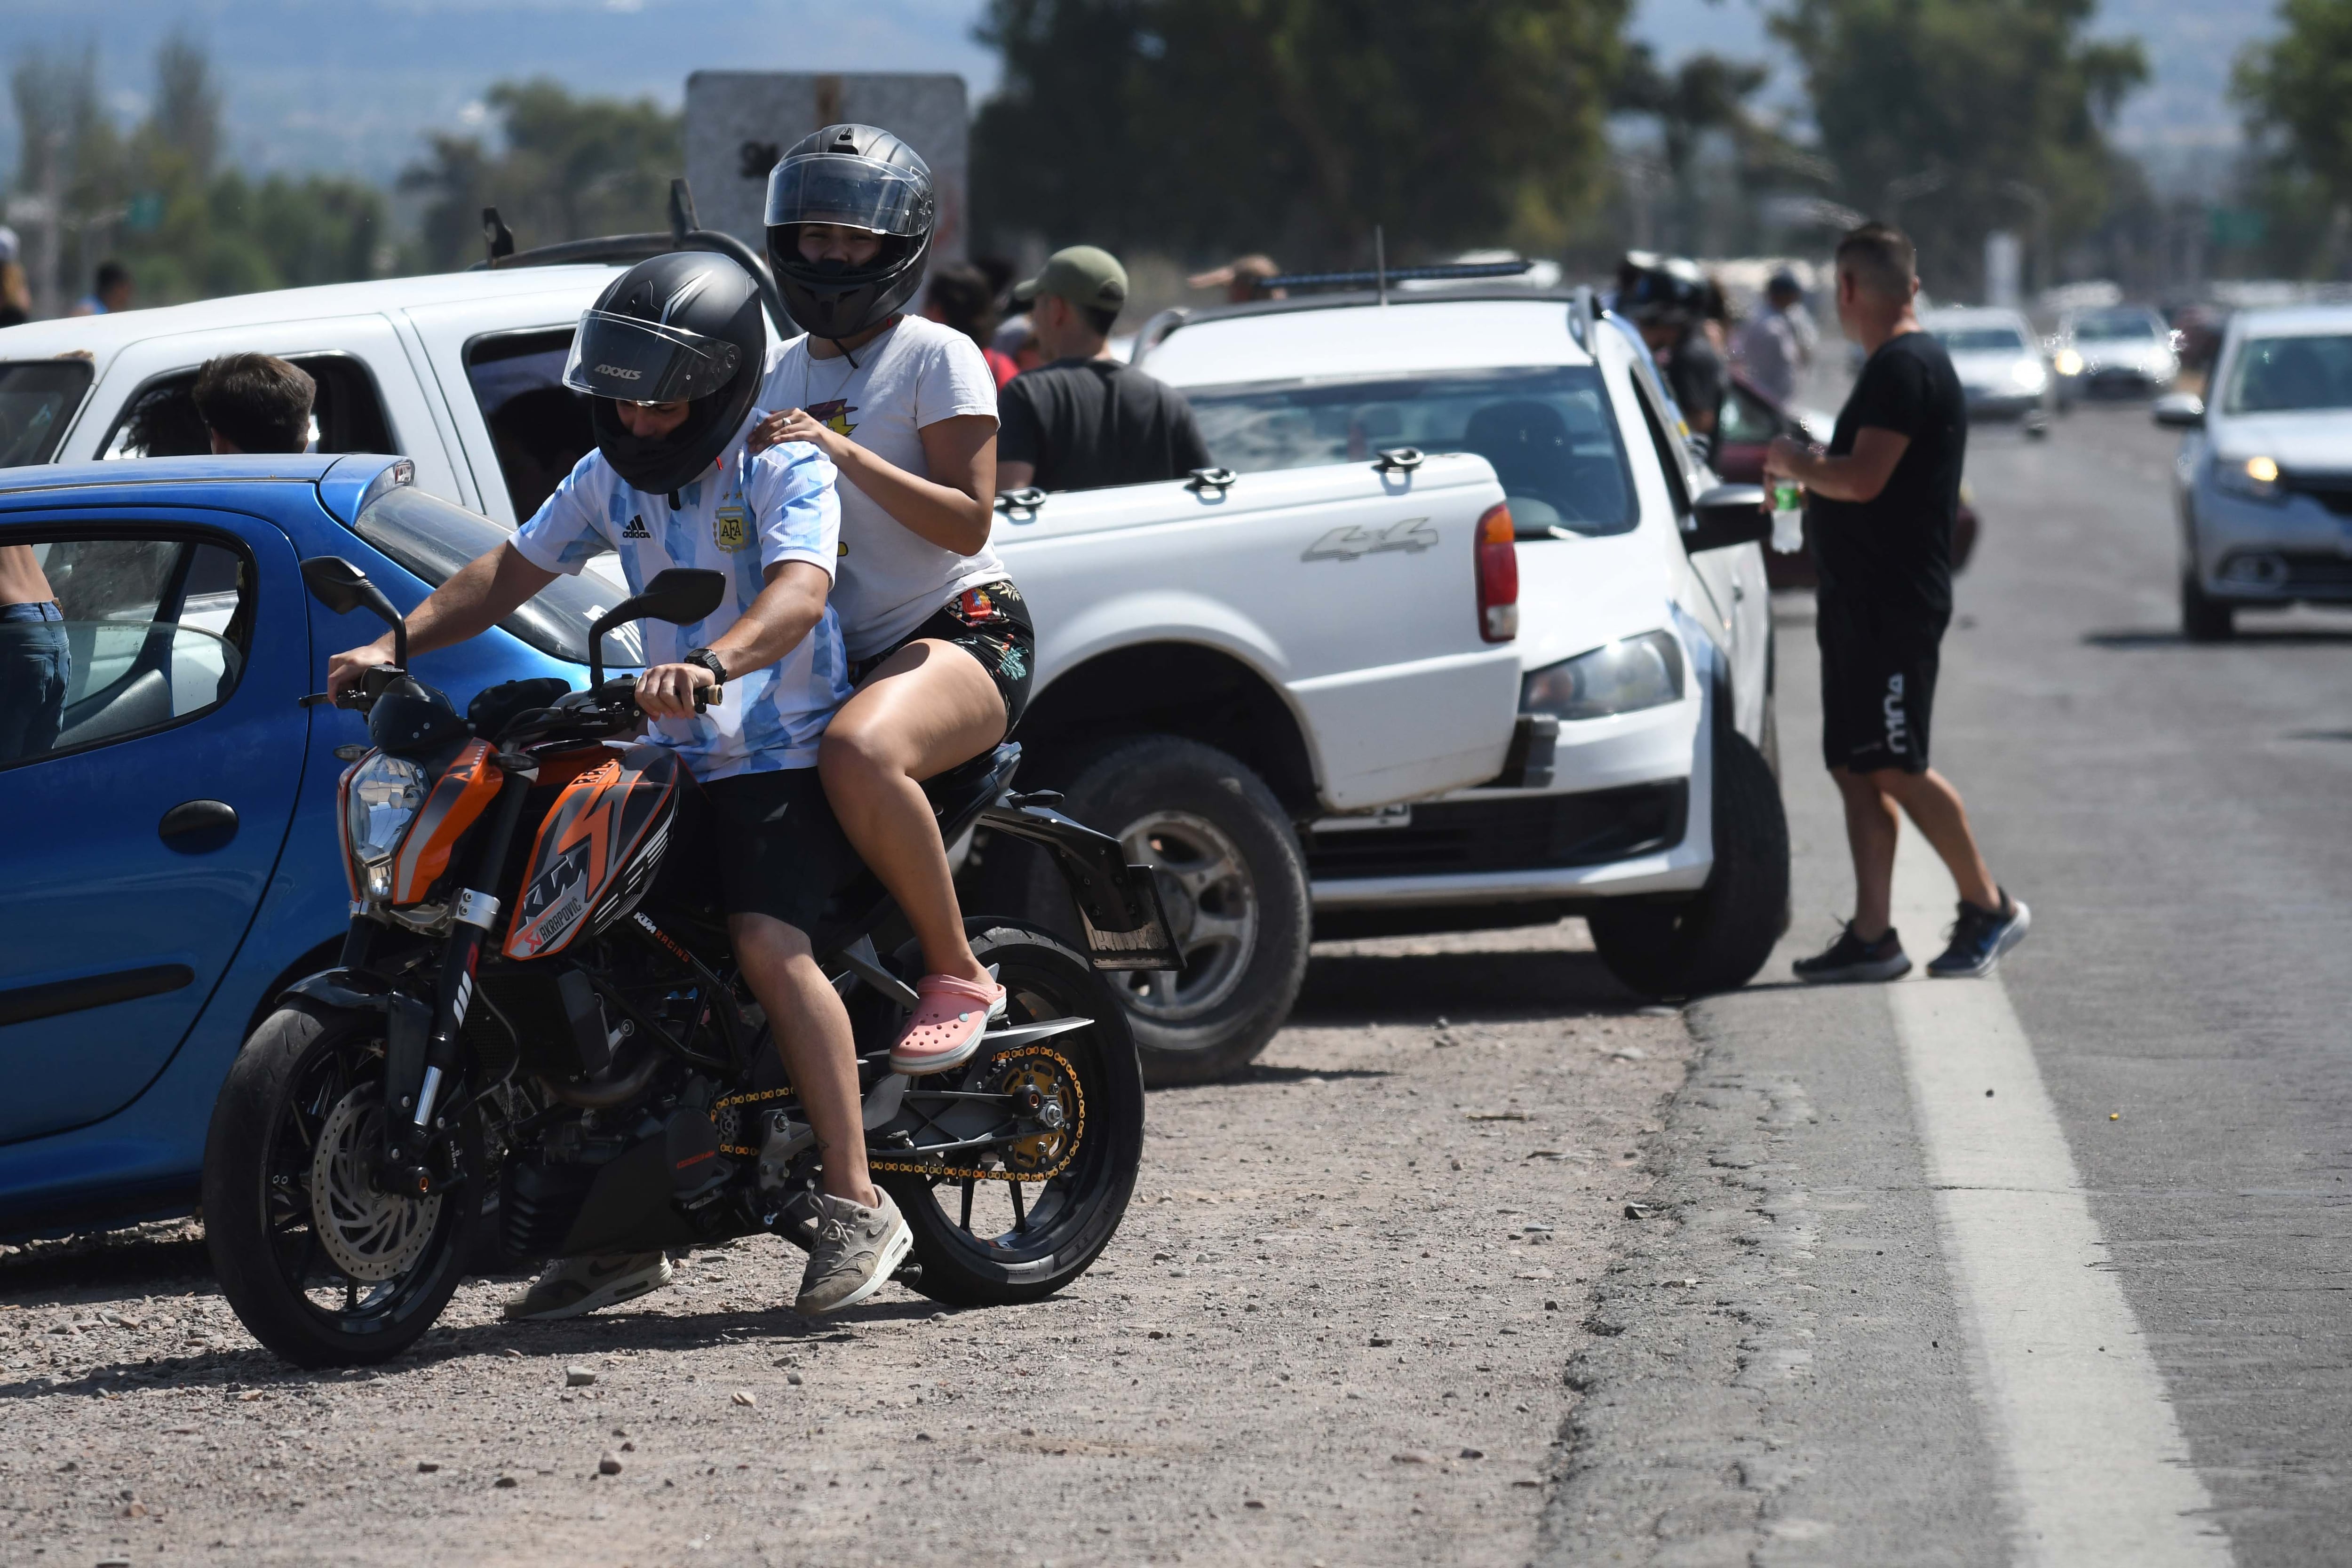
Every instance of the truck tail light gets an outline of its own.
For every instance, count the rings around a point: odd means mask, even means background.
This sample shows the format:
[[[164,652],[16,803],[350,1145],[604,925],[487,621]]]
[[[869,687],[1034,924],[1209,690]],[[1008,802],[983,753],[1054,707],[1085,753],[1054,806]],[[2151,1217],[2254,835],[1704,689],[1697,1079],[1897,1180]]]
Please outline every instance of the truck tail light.
[[[1513,641],[1518,628],[1518,576],[1514,542],[1516,527],[1507,504],[1498,503],[1482,515],[1477,525],[1475,572],[1481,636],[1488,643]]]

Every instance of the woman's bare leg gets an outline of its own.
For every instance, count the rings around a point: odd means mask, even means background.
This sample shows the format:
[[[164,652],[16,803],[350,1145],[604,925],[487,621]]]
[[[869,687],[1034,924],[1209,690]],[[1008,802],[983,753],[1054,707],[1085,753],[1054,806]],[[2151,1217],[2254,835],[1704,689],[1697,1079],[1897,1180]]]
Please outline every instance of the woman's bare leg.
[[[901,649],[873,673],[832,720],[822,742],[819,769],[829,800],[845,834],[904,911],[922,948],[925,972],[983,983],[989,978],[967,942],[946,851],[919,782],[977,756],[1001,740],[1005,731],[1004,700],[976,658],[950,643],[926,638]]]

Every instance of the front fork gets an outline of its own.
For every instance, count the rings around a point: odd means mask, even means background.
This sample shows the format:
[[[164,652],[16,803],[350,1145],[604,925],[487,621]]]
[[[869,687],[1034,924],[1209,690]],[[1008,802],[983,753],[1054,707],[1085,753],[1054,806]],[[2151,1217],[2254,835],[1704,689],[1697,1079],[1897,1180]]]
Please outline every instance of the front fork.
[[[441,959],[433,1003],[395,992],[388,1000],[384,1137],[378,1184],[383,1190],[424,1194],[431,1190],[434,1178],[422,1159],[428,1142],[446,1130],[451,1119],[445,1105],[447,1088],[459,1070],[463,1023],[474,998],[475,977],[483,947],[500,910],[498,898],[468,887],[458,893],[453,910],[453,928]],[[512,765],[499,759],[507,772],[489,826],[467,879],[497,884],[537,769]]]

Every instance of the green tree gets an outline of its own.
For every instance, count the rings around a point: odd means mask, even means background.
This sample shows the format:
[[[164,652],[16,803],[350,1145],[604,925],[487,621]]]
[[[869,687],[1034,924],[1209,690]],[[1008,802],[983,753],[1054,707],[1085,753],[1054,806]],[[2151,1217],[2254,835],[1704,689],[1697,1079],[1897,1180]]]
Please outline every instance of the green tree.
[[[991,0],[976,35],[1003,56],[1003,85],[975,122],[974,202],[982,233],[1202,253],[1270,248],[1293,266],[1366,259],[1373,224],[1386,225],[1391,255],[1403,258],[1498,241],[1555,250],[1601,193],[1608,88],[1622,61],[1628,0]]]
[[[1945,294],[1969,292],[1979,284],[1983,236],[2009,227],[2043,237],[2038,265],[2048,279],[2056,253],[2097,224],[2105,209],[2110,166],[2103,126],[2147,70],[2138,43],[2085,39],[2096,0],[1790,0],[1771,23],[1802,62],[1822,153],[1836,165],[1845,204],[1902,225],[1918,243],[1929,288]]]
[[[2346,251],[2347,208],[2352,206],[2352,0],[2284,0],[2278,10],[2284,29],[2275,37],[2247,47],[2236,62],[2231,91],[2245,118],[2251,153],[2242,183],[2248,205],[2266,218],[2263,243],[2250,248],[2263,269],[2311,274],[2340,273],[2352,258]]]
[[[484,100],[499,119],[505,151],[493,154],[478,138],[434,135],[428,157],[402,172],[400,188],[428,196],[421,225],[419,260],[431,269],[467,266],[483,256],[479,215],[482,207],[496,205],[523,247],[606,234],[651,231],[666,227],[668,183],[683,167],[682,118],[646,98],[632,101],[574,97],[557,82],[540,79],[494,85]]]

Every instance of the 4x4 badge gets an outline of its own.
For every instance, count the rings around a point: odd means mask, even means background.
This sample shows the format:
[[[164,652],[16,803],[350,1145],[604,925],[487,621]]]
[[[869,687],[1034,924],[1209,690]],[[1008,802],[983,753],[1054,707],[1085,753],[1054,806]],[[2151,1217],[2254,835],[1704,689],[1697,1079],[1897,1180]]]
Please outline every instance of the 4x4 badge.
[[[1381,531],[1352,525],[1339,527],[1328,531],[1304,552],[1302,560],[1338,559],[1351,560],[1371,552],[1398,550],[1414,552],[1436,547],[1442,540],[1426,517],[1403,519]]]

